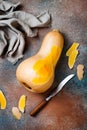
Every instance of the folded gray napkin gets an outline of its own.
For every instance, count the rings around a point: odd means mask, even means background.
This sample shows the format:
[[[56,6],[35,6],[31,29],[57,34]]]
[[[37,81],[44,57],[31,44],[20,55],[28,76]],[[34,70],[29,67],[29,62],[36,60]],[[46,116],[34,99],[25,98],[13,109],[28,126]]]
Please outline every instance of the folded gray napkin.
[[[21,3],[14,4],[10,2],[6,1],[2,1],[0,4],[0,56],[4,56],[3,55],[12,63],[15,64],[19,59],[23,57],[23,53],[25,45],[24,33],[29,37],[33,37],[37,35],[36,27],[48,27],[50,23],[50,16],[48,12],[44,12],[38,16],[35,16],[29,13],[22,11],[16,10],[16,9],[20,4]],[[20,27],[20,30],[17,28]]]

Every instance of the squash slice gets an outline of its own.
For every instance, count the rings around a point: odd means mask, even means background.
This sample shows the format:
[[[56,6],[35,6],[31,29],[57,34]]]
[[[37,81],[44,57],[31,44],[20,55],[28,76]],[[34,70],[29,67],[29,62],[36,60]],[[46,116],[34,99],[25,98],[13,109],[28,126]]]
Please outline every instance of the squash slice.
[[[78,55],[78,50],[74,50],[69,57],[68,64],[69,68],[72,69],[75,63],[77,55]]]
[[[21,113],[17,107],[13,107],[12,109],[12,113],[15,118],[19,120],[21,119]]]
[[[79,80],[82,80],[83,79],[84,71],[84,65],[83,64],[79,64],[77,67],[77,76]]]
[[[0,89],[0,105],[1,109],[5,109],[7,104],[6,98],[5,97],[2,91]]]
[[[77,55],[78,55],[78,51],[77,48],[79,45],[79,43],[74,42],[71,47],[70,47],[66,53],[66,56],[68,56],[68,65],[70,69],[72,69],[75,63]]]
[[[22,95],[19,100],[18,105],[19,110],[23,113],[24,113],[26,104],[26,96],[24,95]]]
[[[79,43],[74,42],[71,47],[70,47],[66,53],[66,56],[70,56],[72,52],[78,48],[79,44]]]

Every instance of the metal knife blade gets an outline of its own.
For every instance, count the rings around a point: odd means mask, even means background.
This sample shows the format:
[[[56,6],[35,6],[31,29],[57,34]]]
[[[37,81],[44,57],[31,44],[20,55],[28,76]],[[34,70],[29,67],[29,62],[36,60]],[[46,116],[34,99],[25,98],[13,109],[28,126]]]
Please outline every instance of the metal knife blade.
[[[55,90],[50,94],[52,95],[49,95],[46,99],[46,101],[48,101],[58,93],[59,93],[64,86],[74,75],[75,74],[72,74],[68,76],[63,80],[62,80],[58,86],[57,85],[57,89],[56,87]]]
[[[68,76],[63,80],[62,80],[58,86],[56,87],[58,88],[54,88],[56,89],[52,92],[51,93],[50,95],[43,100],[42,101],[42,102],[35,107],[30,113],[31,116],[33,116],[37,114],[42,108],[43,107],[47,104],[48,101],[49,103],[49,100],[62,90],[62,89],[67,82],[75,75],[73,74],[72,74]]]

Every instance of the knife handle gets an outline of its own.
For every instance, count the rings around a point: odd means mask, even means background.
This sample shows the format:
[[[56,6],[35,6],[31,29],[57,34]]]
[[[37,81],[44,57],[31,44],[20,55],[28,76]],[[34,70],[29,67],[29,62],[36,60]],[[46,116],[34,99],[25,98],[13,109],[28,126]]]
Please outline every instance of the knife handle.
[[[36,115],[47,103],[47,102],[44,98],[44,100],[31,111],[30,114],[32,116]]]

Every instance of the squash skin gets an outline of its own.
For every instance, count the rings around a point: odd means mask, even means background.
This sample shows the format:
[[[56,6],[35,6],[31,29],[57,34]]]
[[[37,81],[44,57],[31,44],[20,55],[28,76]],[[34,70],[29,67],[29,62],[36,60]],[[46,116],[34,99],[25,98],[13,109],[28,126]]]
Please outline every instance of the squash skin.
[[[49,32],[45,37],[43,40],[42,45],[40,49],[37,54],[29,58],[28,58],[19,64],[19,65],[16,71],[16,76],[19,82],[23,84],[23,86],[24,86],[30,91],[38,93],[42,93],[48,90],[51,86],[54,80],[55,71],[55,67],[60,57],[63,47],[64,43],[64,39],[61,33],[57,30],[52,30],[54,31]]]

